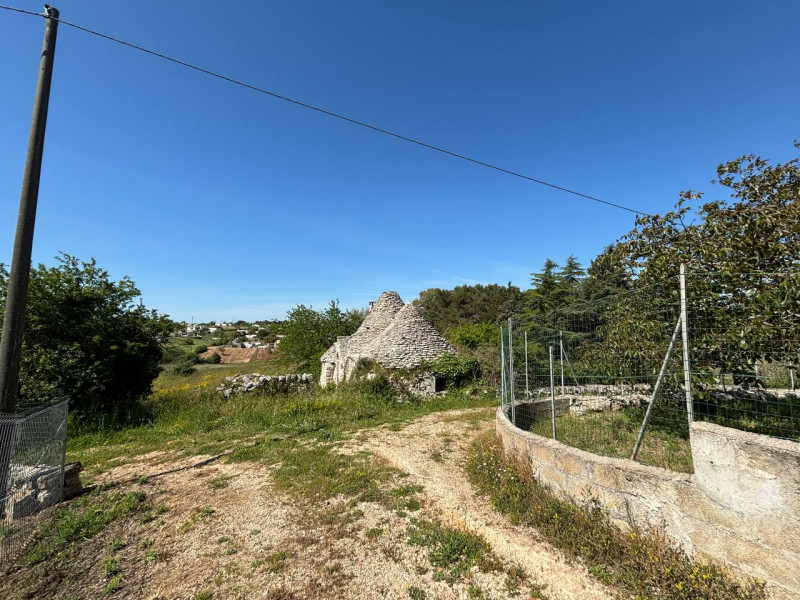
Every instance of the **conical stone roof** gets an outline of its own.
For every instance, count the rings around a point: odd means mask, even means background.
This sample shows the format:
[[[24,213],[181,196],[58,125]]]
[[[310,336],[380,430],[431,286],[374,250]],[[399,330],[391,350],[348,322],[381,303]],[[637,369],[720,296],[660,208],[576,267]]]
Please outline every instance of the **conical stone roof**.
[[[364,349],[387,329],[404,306],[402,299],[396,291],[383,292],[373,305],[359,328],[347,341],[347,354],[363,354]]]
[[[385,367],[396,369],[418,367],[423,361],[432,360],[446,352],[455,353],[454,349],[428,321],[414,304],[409,303],[402,307],[396,314],[390,325],[377,337],[371,340],[367,347],[363,348],[362,353],[373,358],[377,362]]]

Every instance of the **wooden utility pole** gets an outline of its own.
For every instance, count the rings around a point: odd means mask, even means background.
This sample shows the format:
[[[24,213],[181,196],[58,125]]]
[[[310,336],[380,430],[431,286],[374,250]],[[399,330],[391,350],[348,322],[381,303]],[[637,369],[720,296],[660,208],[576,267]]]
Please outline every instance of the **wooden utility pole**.
[[[0,413],[16,413],[22,339],[31,262],[32,246],[49,100],[58,26],[59,11],[45,4],[46,23],[31,126],[12,259],[0,347]]]

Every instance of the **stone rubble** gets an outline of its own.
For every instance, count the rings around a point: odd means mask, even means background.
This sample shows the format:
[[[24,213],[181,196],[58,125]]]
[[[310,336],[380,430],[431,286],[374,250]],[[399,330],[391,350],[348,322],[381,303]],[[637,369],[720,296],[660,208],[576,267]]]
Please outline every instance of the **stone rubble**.
[[[311,388],[313,384],[313,374],[305,374],[267,375],[256,373],[226,377],[223,383],[215,389],[227,398],[234,394],[248,393],[258,390],[266,390],[273,393],[287,393],[291,391],[297,391]]]

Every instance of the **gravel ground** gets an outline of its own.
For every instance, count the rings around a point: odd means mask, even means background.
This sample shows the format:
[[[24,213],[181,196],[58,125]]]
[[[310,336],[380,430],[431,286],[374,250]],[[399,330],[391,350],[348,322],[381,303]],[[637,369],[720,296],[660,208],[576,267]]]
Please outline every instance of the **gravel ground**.
[[[367,450],[408,474],[412,480],[424,485],[431,510],[439,514],[441,520],[462,523],[484,537],[503,561],[519,564],[537,581],[546,585],[546,591],[549,598],[584,600],[614,598],[614,594],[590,576],[585,569],[568,563],[558,551],[539,539],[535,531],[528,528],[513,526],[484,499],[476,495],[464,472],[464,458],[470,442],[479,434],[494,427],[495,409],[474,409],[432,414],[413,422],[399,431],[392,431],[386,428],[363,432],[358,438],[357,448]]]
[[[529,574],[531,582],[546,585],[547,599],[597,599],[614,597],[580,568],[570,565],[527,529],[511,526],[481,498],[475,496],[463,470],[462,461],[469,441],[493,425],[493,410],[480,409],[434,414],[416,421],[397,431],[385,427],[360,432],[339,450],[346,454],[365,450],[400,472],[387,486],[421,484],[420,509],[406,514],[374,502],[351,503],[349,498],[334,498],[318,504],[276,492],[271,467],[254,463],[232,464],[202,456],[183,458],[161,451],[138,457],[108,471],[103,477],[123,491],[143,490],[152,505],[166,508],[151,521],[130,519],[110,525],[104,532],[80,544],[66,562],[12,571],[0,580],[0,598],[90,599],[94,598],[199,600],[238,598],[263,598],[271,600],[328,599],[403,599],[412,597],[449,600],[475,598],[475,585],[489,598],[528,598],[505,588],[505,573],[473,570],[468,581],[452,585],[436,580],[425,549],[407,544],[407,529],[412,518],[431,519],[477,532],[489,542],[504,566],[519,565]],[[104,593],[110,579],[101,566],[104,558],[119,557],[122,577],[119,588],[111,594]]]

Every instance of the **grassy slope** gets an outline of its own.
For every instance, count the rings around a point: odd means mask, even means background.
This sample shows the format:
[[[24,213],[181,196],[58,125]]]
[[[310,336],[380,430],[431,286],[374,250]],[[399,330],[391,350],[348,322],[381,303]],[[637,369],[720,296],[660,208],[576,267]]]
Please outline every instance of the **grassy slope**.
[[[68,440],[68,461],[82,461],[89,478],[133,456],[157,450],[177,451],[184,454],[214,454],[233,450],[232,459],[276,461],[297,450],[306,441],[328,443],[340,440],[354,430],[385,423],[396,423],[435,411],[466,407],[489,406],[496,404],[495,394],[483,389],[455,391],[428,401],[398,401],[396,394],[367,384],[342,386],[336,389],[314,389],[308,392],[286,395],[269,395],[258,392],[226,399],[212,390],[228,375],[245,372],[292,372],[274,361],[238,365],[204,365],[188,377],[166,372],[160,377],[147,404],[152,416],[144,423],[124,429],[88,432],[72,432]]]

